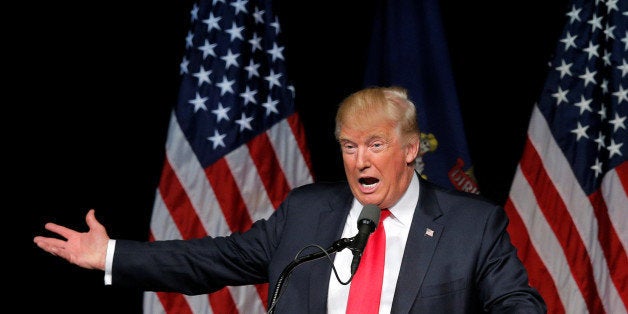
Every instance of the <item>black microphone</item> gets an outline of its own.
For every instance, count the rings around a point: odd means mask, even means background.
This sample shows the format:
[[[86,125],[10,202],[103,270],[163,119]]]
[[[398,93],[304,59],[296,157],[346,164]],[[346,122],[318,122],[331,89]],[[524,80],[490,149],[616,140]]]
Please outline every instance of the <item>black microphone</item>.
[[[363,251],[370,235],[376,228],[379,222],[381,211],[378,206],[371,204],[366,204],[363,208],[358,218],[357,224],[358,228],[358,234],[354,238],[354,240],[350,248],[353,253],[353,259],[351,265],[351,272],[352,276],[356,272],[362,256]]]

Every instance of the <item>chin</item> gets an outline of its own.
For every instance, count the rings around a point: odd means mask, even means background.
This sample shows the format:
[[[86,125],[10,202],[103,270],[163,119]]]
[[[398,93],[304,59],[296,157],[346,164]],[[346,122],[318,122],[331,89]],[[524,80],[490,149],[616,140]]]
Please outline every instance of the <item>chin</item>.
[[[364,205],[369,204],[379,205],[382,202],[378,199],[374,199],[373,197],[361,197],[357,199],[361,202],[360,203]]]

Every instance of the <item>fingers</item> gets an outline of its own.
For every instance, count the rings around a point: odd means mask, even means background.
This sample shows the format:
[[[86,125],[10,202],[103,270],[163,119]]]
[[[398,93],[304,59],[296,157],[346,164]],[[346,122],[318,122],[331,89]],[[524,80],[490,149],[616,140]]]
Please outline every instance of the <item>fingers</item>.
[[[36,236],[34,239],[34,243],[39,247],[45,251],[54,255],[58,255],[59,251],[65,249],[66,241],[54,238],[44,237],[40,236]]]
[[[46,223],[45,225],[45,229],[58,234],[67,239],[77,232],[73,230],[63,226],[53,223]]]
[[[39,246],[50,247],[64,247],[66,242],[67,241],[55,238],[44,237],[42,236],[38,236],[34,238],[34,242]]]

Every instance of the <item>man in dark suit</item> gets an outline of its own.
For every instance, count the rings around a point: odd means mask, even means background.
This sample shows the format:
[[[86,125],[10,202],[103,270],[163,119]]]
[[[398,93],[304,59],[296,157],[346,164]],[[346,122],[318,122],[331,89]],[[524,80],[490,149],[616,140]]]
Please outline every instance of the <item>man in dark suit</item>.
[[[358,234],[358,217],[364,205],[371,204],[392,213],[383,222],[386,232],[385,262],[381,295],[377,300],[380,313],[542,313],[546,311],[544,302],[535,289],[529,286],[527,272],[518,257],[506,230],[508,220],[502,208],[472,194],[442,189],[421,178],[414,168],[420,145],[415,106],[408,100],[405,89],[373,87],[356,92],[343,100],[336,117],[336,134],[342,153],[347,182],[310,184],[294,189],[271,217],[256,222],[249,231],[224,237],[148,242],[110,239],[104,227],[96,220],[93,209],[88,212],[86,220],[90,230],[84,234],[49,222],[45,228],[60,235],[66,240],[39,236],[33,240],[40,248],[85,268],[104,270],[107,284],[135,287],[152,291],[174,291],[189,294],[204,294],[228,286],[269,282],[272,292],[285,268],[303,248],[312,246],[302,254],[312,253],[315,246],[329,248],[336,240]],[[338,272],[338,279],[332,271],[330,260],[324,258],[301,264],[293,270],[273,310],[278,313],[347,313],[351,286],[338,281],[351,278],[350,264],[354,253],[350,250],[343,250],[333,254],[333,264]]]

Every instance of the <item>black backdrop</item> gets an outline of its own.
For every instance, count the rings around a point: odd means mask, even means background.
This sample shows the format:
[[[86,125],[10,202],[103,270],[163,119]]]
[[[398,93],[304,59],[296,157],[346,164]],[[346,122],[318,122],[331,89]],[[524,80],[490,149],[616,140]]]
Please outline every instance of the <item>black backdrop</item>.
[[[20,304],[26,310],[65,313],[141,313],[141,291],[102,286],[102,272],[84,270],[41,251],[32,242],[32,236],[44,233],[43,223],[52,221],[85,231],[84,215],[89,208],[96,208],[98,217],[107,228],[111,237],[146,240],[154,193],[160,175],[169,115],[178,91],[178,73],[193,0],[167,2],[140,1],[70,4],[46,3],[27,7],[31,23],[12,50],[23,58],[14,63],[22,69],[14,81],[22,88],[11,107],[18,107],[18,120],[7,135],[19,142],[9,146],[9,156],[15,159],[9,170],[19,175],[9,183],[19,194],[19,212],[27,211],[30,228],[19,249],[27,248],[29,254],[7,259],[24,267],[17,281],[10,280],[10,289],[27,301]],[[441,1],[441,8],[471,157],[482,194],[498,203],[504,203],[522,149],[530,111],[539,94],[568,9],[566,1]],[[275,2],[285,36],[285,52],[290,78],[295,82],[298,109],[305,125],[315,173],[318,180],[343,179],[340,157],[332,135],[334,108],[346,95],[360,88],[375,1],[337,1],[333,4],[284,0]]]

